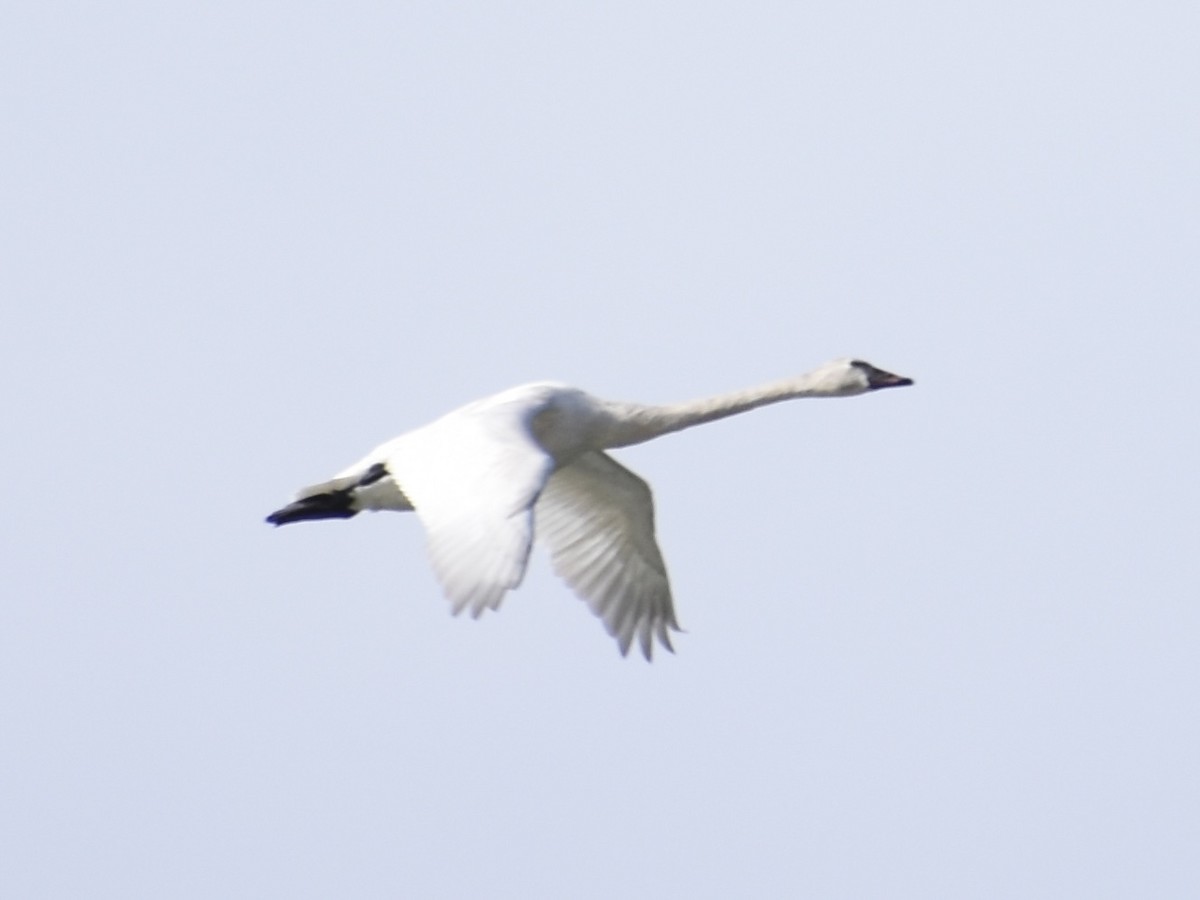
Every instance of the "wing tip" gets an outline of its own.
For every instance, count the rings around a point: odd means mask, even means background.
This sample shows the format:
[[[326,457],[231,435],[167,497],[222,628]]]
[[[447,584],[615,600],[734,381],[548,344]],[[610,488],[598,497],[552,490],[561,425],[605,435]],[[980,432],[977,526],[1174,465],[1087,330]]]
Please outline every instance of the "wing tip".
[[[686,633],[672,617],[668,618],[653,618],[636,624],[634,628],[624,629],[614,634],[622,658],[628,658],[635,636],[642,655],[649,664],[654,662],[653,656],[656,645],[674,655],[676,651],[670,637],[670,632]]]

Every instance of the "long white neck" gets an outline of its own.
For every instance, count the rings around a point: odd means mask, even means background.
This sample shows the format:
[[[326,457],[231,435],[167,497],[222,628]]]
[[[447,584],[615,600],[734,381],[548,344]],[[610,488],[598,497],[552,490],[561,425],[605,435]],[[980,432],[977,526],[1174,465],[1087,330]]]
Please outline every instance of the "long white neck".
[[[627,403],[606,403],[612,418],[603,437],[603,446],[611,448],[626,446],[647,441],[662,435],[749,411],[762,406],[805,397],[844,396],[851,392],[830,390],[825,381],[825,373],[819,371],[766,384],[758,387],[731,392],[707,398],[672,405],[647,405]]]

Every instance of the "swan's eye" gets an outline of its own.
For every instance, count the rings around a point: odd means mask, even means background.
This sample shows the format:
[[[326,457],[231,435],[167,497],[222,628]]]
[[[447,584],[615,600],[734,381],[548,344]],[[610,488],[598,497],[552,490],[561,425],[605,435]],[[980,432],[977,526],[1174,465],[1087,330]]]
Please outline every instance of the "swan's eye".
[[[876,370],[874,366],[864,361],[855,359],[850,362],[850,366],[852,370],[856,370],[864,376],[868,385],[872,383],[873,374]]]

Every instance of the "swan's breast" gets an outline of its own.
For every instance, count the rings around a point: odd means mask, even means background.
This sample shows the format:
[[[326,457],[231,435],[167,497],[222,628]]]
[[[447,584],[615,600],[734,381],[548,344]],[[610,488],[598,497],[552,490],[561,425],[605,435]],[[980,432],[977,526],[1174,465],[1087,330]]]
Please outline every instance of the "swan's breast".
[[[570,461],[582,453],[600,447],[597,442],[605,427],[605,417],[601,404],[594,398],[579,389],[555,385],[553,390],[547,392],[530,421],[530,426],[535,439],[560,465]]]

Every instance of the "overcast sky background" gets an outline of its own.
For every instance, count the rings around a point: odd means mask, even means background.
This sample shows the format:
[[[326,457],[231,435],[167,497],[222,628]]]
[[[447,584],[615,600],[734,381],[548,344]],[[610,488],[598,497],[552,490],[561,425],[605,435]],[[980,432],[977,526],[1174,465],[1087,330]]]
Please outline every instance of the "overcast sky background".
[[[1200,6],[1184,2],[645,3],[116,3],[11,4],[1,23],[0,364],[5,411],[0,690],[0,895],[13,898],[446,897],[1182,898],[1200,896],[1200,637],[1196,401],[1200,259]],[[629,660],[538,557],[524,586],[480,622],[451,618],[434,582],[415,517],[381,515],[272,530],[261,517],[383,440],[461,403],[523,381],[557,378],[614,399],[671,402],[793,374],[846,354],[916,378],[916,387],[852,400],[785,404],[618,453],[653,485],[681,624],[677,656]]]

